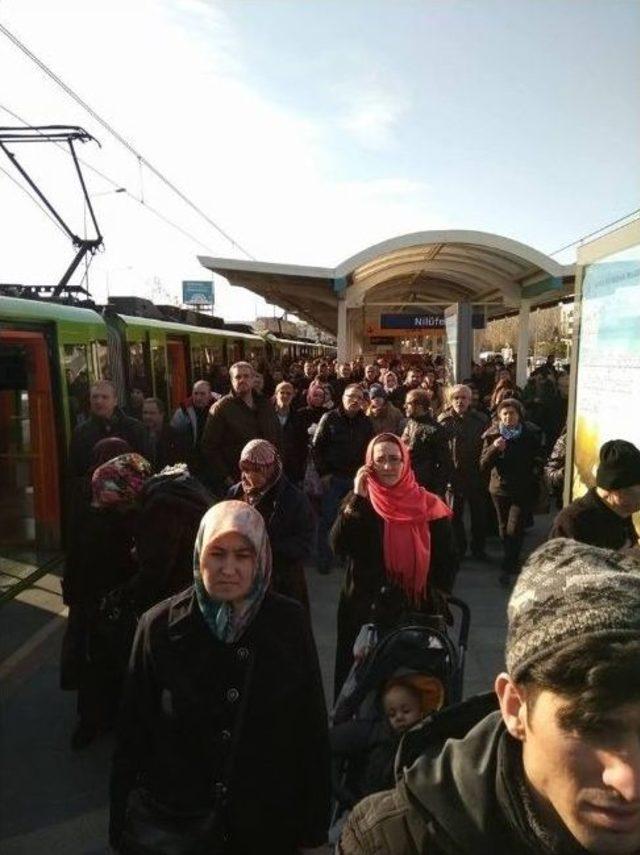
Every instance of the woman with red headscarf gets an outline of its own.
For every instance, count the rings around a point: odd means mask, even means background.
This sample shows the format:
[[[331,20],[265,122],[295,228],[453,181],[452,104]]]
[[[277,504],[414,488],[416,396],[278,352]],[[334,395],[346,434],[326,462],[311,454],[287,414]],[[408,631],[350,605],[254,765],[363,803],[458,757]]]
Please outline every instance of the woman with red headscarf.
[[[451,523],[451,511],[441,499],[418,485],[411,467],[409,450],[396,435],[384,433],[374,438],[368,446],[365,465],[357,471],[353,489],[345,498],[331,533],[333,551],[347,558],[347,567],[338,609],[338,632],[335,675],[335,690],[337,696],[353,663],[353,645],[361,626],[373,621],[384,632],[398,623],[404,614],[411,612],[438,613],[439,592],[451,592],[458,565]]]

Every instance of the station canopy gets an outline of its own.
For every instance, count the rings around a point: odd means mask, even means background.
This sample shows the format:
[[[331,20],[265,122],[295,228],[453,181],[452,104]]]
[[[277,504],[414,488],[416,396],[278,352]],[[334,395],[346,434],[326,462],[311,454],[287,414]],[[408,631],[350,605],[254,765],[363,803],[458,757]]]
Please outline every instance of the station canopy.
[[[393,238],[365,249],[333,268],[303,266],[200,256],[199,260],[204,267],[226,278],[230,284],[247,288],[272,303],[333,334],[338,332],[338,306],[344,300],[348,309],[358,309],[359,313],[376,311],[405,312],[425,306],[436,307],[464,301],[485,306],[489,318],[519,309],[524,300],[529,306],[561,299],[573,293],[574,265],[562,265],[531,247],[505,237],[477,231],[447,230],[414,233]]]

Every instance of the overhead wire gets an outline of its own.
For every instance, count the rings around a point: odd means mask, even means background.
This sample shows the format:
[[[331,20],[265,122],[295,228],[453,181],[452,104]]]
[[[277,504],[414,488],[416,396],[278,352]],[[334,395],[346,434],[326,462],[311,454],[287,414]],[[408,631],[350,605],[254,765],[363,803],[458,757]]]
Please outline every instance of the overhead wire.
[[[67,234],[59,223],[39,200],[35,195],[34,195],[4,167],[0,166],[0,171],[6,175],[17,187],[25,193],[30,200],[34,202],[47,217],[67,239]]]
[[[97,122],[133,155],[137,158],[140,166],[144,166],[178,196],[186,205],[192,209],[230,243],[250,259],[255,261],[255,257],[209,216],[169,179],[158,169],[152,164],[129,142],[104,119],[51,69],[6,27],[0,22],[0,31],[20,50],[30,59]]]
[[[78,161],[85,167],[111,185],[114,189],[123,190],[125,194],[172,228],[178,231],[183,235],[208,252],[215,254],[215,250],[188,231],[166,216],[156,208],[150,205],[142,198],[137,196],[122,186],[122,183],[118,182],[107,175],[82,158],[78,157]],[[4,105],[0,103],[0,109],[27,127],[38,132],[44,139],[46,135],[15,112]],[[70,156],[70,152],[63,143],[55,140],[51,141],[66,154]]]
[[[551,258],[552,257],[585,241],[612,227],[621,223],[635,216],[640,215],[640,207],[631,212],[612,221],[589,233],[566,245],[548,254]]]

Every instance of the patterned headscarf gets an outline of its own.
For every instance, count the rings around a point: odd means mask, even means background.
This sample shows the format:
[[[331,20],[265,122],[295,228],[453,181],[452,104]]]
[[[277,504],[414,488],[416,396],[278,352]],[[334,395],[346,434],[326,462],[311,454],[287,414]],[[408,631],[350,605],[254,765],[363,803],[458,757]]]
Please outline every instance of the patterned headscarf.
[[[107,508],[133,504],[140,494],[145,483],[152,474],[152,467],[145,458],[136,453],[127,453],[118,456],[99,466],[93,473],[91,482],[92,500],[92,506],[100,508]]]
[[[255,439],[246,444],[241,453],[239,467],[242,474],[242,484],[245,500],[252,505],[258,504],[261,499],[281,477],[283,468],[281,459],[278,451],[274,445],[264,439]],[[264,474],[267,479],[262,487],[258,489],[252,488],[244,474],[247,469],[258,470]]]
[[[226,643],[233,643],[239,639],[258,612],[270,583],[272,563],[271,548],[263,519],[259,512],[244,502],[230,500],[219,503],[208,510],[201,521],[194,548],[194,585],[198,605],[207,626],[217,639]],[[253,583],[241,608],[237,609],[227,602],[214,600],[206,590],[201,573],[201,563],[208,547],[221,536],[233,532],[244,536],[252,545],[256,555],[256,565]]]

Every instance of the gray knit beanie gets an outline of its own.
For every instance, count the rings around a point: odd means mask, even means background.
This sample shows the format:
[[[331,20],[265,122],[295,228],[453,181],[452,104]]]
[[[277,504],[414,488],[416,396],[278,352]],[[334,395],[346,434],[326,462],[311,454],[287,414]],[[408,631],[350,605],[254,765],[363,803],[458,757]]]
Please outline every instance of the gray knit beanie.
[[[545,543],[531,555],[525,564],[513,590],[508,607],[508,629],[506,647],[507,670],[514,681],[520,678],[529,666],[553,653],[570,641],[589,636],[640,637],[640,560],[636,557],[566,539],[560,538]]]

